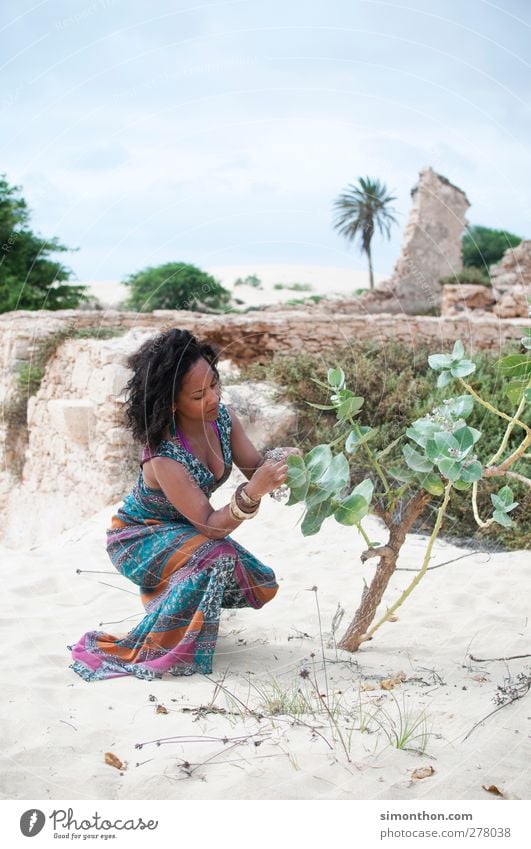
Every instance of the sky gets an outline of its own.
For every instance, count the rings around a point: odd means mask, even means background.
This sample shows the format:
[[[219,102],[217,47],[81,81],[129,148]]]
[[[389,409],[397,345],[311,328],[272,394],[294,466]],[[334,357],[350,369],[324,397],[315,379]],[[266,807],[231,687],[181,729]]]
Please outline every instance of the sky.
[[[365,269],[367,259],[333,230],[333,199],[362,175],[381,179],[395,197],[397,223],[389,241],[376,236],[373,241],[374,269],[388,275],[397,259],[410,207],[410,192],[422,167],[431,166],[466,192],[469,202],[468,221],[530,237],[530,119],[531,3],[524,0],[313,0],[55,0],[0,0],[0,172],[20,188],[32,211],[32,227],[44,237],[56,236],[76,251],[62,256],[80,281],[117,281],[143,268],[171,261],[191,262],[205,269],[222,265],[295,264]]]

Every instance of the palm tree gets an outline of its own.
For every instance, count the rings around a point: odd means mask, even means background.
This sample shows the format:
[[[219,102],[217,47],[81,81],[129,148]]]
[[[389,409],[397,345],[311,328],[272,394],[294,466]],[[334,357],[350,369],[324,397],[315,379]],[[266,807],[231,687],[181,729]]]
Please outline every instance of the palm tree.
[[[359,233],[361,240],[361,251],[367,254],[369,266],[370,288],[374,289],[374,281],[371,252],[371,242],[376,226],[382,234],[390,238],[390,228],[392,223],[398,223],[391,213],[395,211],[388,205],[397,198],[388,194],[388,188],[378,180],[374,180],[368,177],[359,177],[359,185],[350,184],[333,204],[338,211],[337,219],[333,228],[352,242]]]

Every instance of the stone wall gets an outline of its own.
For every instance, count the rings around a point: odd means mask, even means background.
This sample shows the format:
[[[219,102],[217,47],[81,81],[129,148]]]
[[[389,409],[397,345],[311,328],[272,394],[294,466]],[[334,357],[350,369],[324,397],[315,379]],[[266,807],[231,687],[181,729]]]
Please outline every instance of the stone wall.
[[[474,310],[484,313],[491,313],[499,318],[524,318],[528,317],[531,298],[531,240],[524,240],[514,248],[509,248],[499,262],[490,266],[489,273],[492,286],[456,284],[458,285],[444,285],[441,312],[442,316],[454,316]]]
[[[4,543],[9,546],[23,546],[60,532],[123,496],[126,485],[136,474],[139,453],[122,424],[123,389],[130,373],[125,364],[125,357],[142,342],[146,332],[133,331],[125,337],[105,340],[89,339],[70,339],[65,341],[49,361],[44,378],[37,393],[29,399],[27,407],[27,444],[25,450],[22,479],[18,483],[3,470],[5,524]]]
[[[3,365],[0,392],[4,411],[20,391],[17,381],[17,370],[38,360],[40,346],[74,323],[77,330],[93,328],[96,334],[104,328],[120,328],[126,335],[110,338],[66,338],[49,359],[39,390],[27,403],[27,426],[7,427],[5,415],[0,433],[3,461],[0,476],[0,498],[3,514],[4,544],[23,547],[61,531],[122,498],[138,473],[139,450],[123,426],[123,390],[129,376],[125,358],[150,335],[173,326],[184,327],[221,348],[221,362],[245,363],[266,360],[277,352],[307,351],[317,359],[326,356],[326,350],[341,340],[404,341],[413,347],[426,341],[437,352],[460,338],[469,352],[485,349],[497,350],[501,344],[520,337],[522,321],[501,321],[491,318],[469,320],[385,315],[334,314],[315,308],[307,310],[292,310],[220,316],[168,311],[146,314],[107,312],[17,312],[0,315],[0,347]],[[19,452],[23,470],[21,482],[13,474],[13,458]]]

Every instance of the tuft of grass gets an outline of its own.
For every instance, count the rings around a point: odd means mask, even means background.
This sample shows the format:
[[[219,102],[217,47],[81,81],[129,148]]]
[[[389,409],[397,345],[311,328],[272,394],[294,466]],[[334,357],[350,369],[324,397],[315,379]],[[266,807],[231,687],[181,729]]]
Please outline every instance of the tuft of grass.
[[[413,751],[425,754],[429,738],[433,733],[429,730],[428,717],[425,709],[415,710],[405,703],[404,695],[402,692],[402,707],[394,695],[390,690],[389,694],[394,700],[397,714],[395,717],[381,705],[379,711],[371,717],[377,724],[387,738],[389,745],[402,750]]]
[[[373,733],[377,729],[373,727],[373,722],[382,708],[377,704],[372,710],[372,703],[371,705],[371,709],[366,710],[366,703],[362,702],[361,690],[358,686],[358,703],[353,712],[355,720],[357,723],[357,730],[361,733]]]
[[[275,678],[270,678],[267,682],[263,683],[250,682],[251,686],[258,695],[258,700],[255,708],[269,716],[287,715],[292,716],[309,715],[316,716],[315,707],[307,693],[295,683],[284,685],[280,684]]]

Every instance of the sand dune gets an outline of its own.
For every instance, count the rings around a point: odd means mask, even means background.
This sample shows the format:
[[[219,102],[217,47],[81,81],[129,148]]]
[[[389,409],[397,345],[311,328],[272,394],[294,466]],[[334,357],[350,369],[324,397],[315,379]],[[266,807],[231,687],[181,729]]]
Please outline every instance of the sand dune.
[[[254,306],[263,304],[282,303],[293,298],[298,298],[313,294],[326,295],[352,293],[355,289],[368,287],[368,272],[345,268],[288,264],[250,264],[228,266],[224,265],[211,267],[206,270],[222,283],[237,298],[244,302],[242,306]],[[115,281],[83,281],[92,295],[98,298],[105,307],[113,306],[128,296],[128,288]],[[256,289],[248,285],[233,286],[238,278],[245,278],[255,274],[260,279],[262,288]],[[310,285],[311,289],[305,293],[287,288],[281,289],[274,289],[276,282],[289,286],[297,283]],[[385,275],[375,275],[376,281],[384,279]]]

